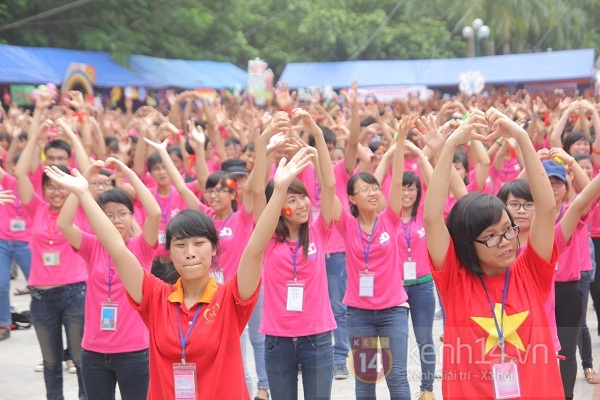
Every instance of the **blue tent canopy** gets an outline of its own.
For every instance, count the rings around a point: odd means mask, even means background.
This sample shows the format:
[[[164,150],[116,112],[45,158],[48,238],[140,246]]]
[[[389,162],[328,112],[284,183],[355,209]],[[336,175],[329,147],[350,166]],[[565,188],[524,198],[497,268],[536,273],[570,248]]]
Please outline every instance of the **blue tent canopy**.
[[[188,89],[197,88],[220,88],[238,86],[247,87],[247,73],[233,64],[212,61],[174,60],[143,56],[132,56],[129,61],[132,69],[123,66],[114,61],[109,53],[103,52],[31,47],[0,45],[0,83],[11,84],[23,83],[36,85],[51,82],[60,85],[71,63],[79,63],[91,65],[96,68],[96,81],[94,85],[101,88],[132,86],[151,88],[179,87]]]
[[[577,50],[505,55],[473,58],[447,59],[331,62],[321,63],[288,63],[279,79],[289,83],[292,88],[330,85],[335,88],[348,87],[353,79],[358,79],[359,85],[364,87],[375,86],[401,86],[423,85],[433,87],[459,85],[459,73],[479,70],[487,83],[502,84],[590,79],[594,76],[594,49]]]
[[[164,59],[147,56],[137,55],[133,55],[129,61],[131,66],[137,70],[146,73],[159,77],[163,82],[167,82],[169,86],[188,89],[199,88],[212,88],[216,89],[238,85],[246,88],[248,79],[247,72],[230,63],[225,62],[169,59]]]

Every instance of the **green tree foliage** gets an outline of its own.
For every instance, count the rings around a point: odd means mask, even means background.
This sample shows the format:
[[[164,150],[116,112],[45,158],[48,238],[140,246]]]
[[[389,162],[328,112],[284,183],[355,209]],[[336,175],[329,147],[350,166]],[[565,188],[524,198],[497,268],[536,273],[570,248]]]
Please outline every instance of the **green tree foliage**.
[[[0,43],[109,51],[117,61],[125,63],[130,54],[144,54],[158,57],[230,61],[245,69],[248,60],[257,57],[266,60],[279,74],[287,62],[318,61],[344,61],[350,59],[408,59],[465,57],[466,43],[460,34],[463,26],[480,16],[490,26],[497,53],[507,52],[542,51],[549,47],[557,50],[597,46],[600,41],[600,0],[467,0],[359,0],[225,0],[200,2],[196,0],[93,0],[76,2],[69,0],[4,0],[0,5]],[[398,3],[397,12],[385,23],[386,18]],[[63,7],[62,11],[56,12],[57,7]]]

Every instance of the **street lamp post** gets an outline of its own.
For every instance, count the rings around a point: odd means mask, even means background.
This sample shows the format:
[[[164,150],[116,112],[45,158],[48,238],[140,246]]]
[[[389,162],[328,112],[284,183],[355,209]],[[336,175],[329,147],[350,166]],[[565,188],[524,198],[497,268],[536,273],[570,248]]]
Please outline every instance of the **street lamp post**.
[[[490,29],[484,22],[481,18],[477,18],[472,22],[471,26],[465,26],[462,31],[462,35],[467,41],[467,57],[477,57],[481,55],[481,41],[488,38],[490,34]]]

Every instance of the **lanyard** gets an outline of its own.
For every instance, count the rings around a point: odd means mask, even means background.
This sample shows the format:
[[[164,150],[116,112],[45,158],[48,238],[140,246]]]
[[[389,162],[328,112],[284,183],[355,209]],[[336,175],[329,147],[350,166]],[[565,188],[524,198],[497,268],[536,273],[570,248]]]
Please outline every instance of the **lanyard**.
[[[407,243],[408,261],[411,261],[411,243],[410,245],[411,238],[410,238],[413,219],[413,217],[411,217],[409,223],[408,230],[407,232],[406,225],[403,221],[402,224],[405,238]]]
[[[561,209],[559,214],[555,221],[555,224],[557,224],[561,219],[563,215],[564,209],[564,204],[561,204]]]
[[[293,267],[294,282],[297,282],[297,254],[299,246],[300,238],[299,236],[296,242],[295,247],[292,253]],[[286,238],[285,240],[284,238],[286,245],[287,243],[288,248],[290,247],[289,243]]]
[[[504,285],[502,297],[501,316],[501,320],[499,325],[495,312],[495,308],[488,291],[484,281],[480,274],[479,277],[483,286],[489,301],[492,312],[493,317],[496,327],[498,333],[500,349],[501,349],[502,362],[504,362],[504,358],[505,354],[504,349],[503,321],[505,302],[508,289],[510,272],[510,267],[508,267],[506,272]]]
[[[221,227],[221,229],[225,228],[227,223],[230,218],[234,213],[233,210],[227,217],[224,221]],[[216,214],[213,218],[213,222],[216,223]]]
[[[182,348],[182,356],[181,360],[184,365],[186,362],[186,354],[185,356],[186,343],[195,324],[200,311],[202,307],[198,303],[198,307],[195,313],[192,321],[186,335],[185,334],[185,338],[183,334],[183,329],[181,323],[181,310],[179,305],[178,310],[178,320],[179,332],[180,340]]]
[[[54,243],[53,238],[54,234],[54,230],[58,216],[57,214],[56,218],[52,218],[52,212],[49,212],[48,224],[49,232],[49,243],[51,247],[51,250],[53,250],[53,245]]]
[[[111,302],[111,291],[113,280],[114,274],[115,276],[115,272],[111,267],[111,259],[109,255],[108,260],[108,301]]]
[[[160,199],[158,193],[158,187],[156,190],[156,198],[158,203],[161,210],[162,219],[165,225],[166,225],[168,221],[168,217],[170,213],[170,203],[171,199],[172,191],[173,188],[171,186],[169,193],[167,203],[166,211],[163,211],[163,210]]]
[[[358,228],[365,257],[366,271],[368,271],[369,257],[370,249],[373,237],[374,232],[378,221],[378,216],[377,216],[374,223],[371,234],[369,235],[368,240],[368,245],[365,249],[365,246],[362,233],[362,228],[361,228],[359,219],[357,218]]]

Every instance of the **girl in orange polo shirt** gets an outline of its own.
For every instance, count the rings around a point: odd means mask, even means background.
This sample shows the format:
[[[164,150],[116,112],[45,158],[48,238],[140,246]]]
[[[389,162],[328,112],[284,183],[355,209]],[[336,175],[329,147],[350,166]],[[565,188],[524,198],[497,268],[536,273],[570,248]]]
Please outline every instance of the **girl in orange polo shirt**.
[[[117,271],[128,293],[130,302],[139,312],[150,332],[150,383],[148,399],[249,399],[244,376],[239,338],[250,316],[257,299],[264,251],[275,229],[288,187],[293,180],[309,163],[312,155],[303,149],[288,162],[281,160],[274,178],[275,186],[274,193],[262,214],[244,251],[236,274],[219,287],[210,272],[218,251],[218,234],[210,218],[196,210],[184,210],[171,220],[166,230],[166,245],[175,268],[181,277],[172,287],[142,269],[137,259],[127,248],[122,240],[113,240],[119,236],[115,227],[101,210],[89,192],[87,180],[75,169],[72,177],[55,168],[47,168],[45,172],[52,181],[76,194],[89,219],[91,226],[115,263]]]

